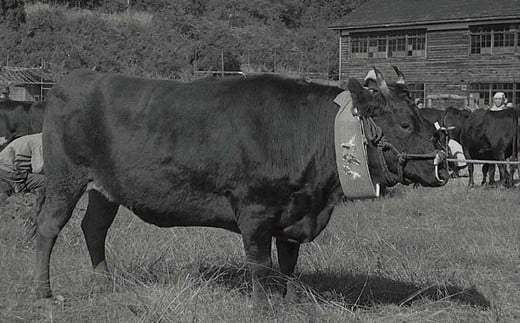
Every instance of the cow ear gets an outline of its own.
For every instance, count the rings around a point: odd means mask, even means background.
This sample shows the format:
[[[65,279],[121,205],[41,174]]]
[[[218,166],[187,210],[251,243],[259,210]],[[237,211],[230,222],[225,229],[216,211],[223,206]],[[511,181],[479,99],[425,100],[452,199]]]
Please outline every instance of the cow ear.
[[[398,76],[398,80],[395,82],[398,84],[405,84],[405,79],[404,75],[399,69],[396,65],[392,65],[392,66],[394,70]]]
[[[358,80],[354,78],[350,78],[348,82],[347,87],[350,93],[352,98],[353,110],[357,110],[358,114],[362,116],[368,116],[368,107],[369,96],[372,94],[362,86]]]

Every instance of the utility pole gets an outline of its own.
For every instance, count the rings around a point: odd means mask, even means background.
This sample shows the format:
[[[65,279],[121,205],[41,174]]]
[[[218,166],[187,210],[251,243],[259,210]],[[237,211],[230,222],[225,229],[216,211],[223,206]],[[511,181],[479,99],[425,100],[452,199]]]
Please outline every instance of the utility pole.
[[[224,57],[223,50],[221,50],[221,75],[223,78],[224,74]]]
[[[127,0],[127,15],[130,15],[130,0]]]

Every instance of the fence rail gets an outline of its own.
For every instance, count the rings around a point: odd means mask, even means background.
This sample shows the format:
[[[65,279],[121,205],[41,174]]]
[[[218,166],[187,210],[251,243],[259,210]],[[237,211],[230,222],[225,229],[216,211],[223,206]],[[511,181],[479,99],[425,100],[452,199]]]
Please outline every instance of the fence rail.
[[[476,164],[498,164],[515,165],[519,165],[520,163],[520,161],[508,161],[488,160],[484,160],[466,159],[468,160],[464,160],[464,162]],[[447,161],[452,162],[461,162],[461,160],[454,158],[447,158]]]

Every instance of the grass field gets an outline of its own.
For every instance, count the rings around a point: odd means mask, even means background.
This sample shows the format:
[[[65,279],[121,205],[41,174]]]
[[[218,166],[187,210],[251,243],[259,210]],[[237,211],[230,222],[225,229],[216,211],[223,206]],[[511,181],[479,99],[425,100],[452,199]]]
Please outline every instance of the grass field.
[[[127,210],[121,209],[108,236],[107,257],[115,278],[107,291],[98,291],[93,288],[90,262],[79,226],[86,203],[85,198],[80,201],[73,217],[60,235],[52,258],[51,275],[53,289],[58,296],[53,300],[35,300],[31,293],[31,281],[34,253],[24,240],[24,219],[30,215],[35,199],[32,195],[10,197],[0,208],[0,322],[336,322],[520,322],[520,191],[482,188],[466,189],[467,178],[453,180],[444,188],[416,188],[398,186],[391,190],[388,197],[373,201],[350,202],[337,208],[326,230],[313,242],[302,246],[298,268],[302,283],[301,304],[285,303],[276,292],[270,299],[271,309],[262,312],[254,309],[249,298],[250,286],[244,260],[240,236],[222,230],[202,228],[183,228],[161,229],[145,224]]]

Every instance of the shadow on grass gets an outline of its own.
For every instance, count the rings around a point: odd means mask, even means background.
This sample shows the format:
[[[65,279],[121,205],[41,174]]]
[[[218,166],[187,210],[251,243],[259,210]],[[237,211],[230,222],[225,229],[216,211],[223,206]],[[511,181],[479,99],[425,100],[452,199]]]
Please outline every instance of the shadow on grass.
[[[382,304],[408,305],[415,301],[426,298],[435,301],[455,301],[464,304],[484,308],[489,308],[490,303],[481,292],[474,287],[468,289],[449,284],[437,285],[439,284],[426,284],[422,285],[404,282],[374,275],[310,273],[301,275],[301,279],[303,283],[313,290],[321,294],[338,294],[348,303],[363,306],[372,306]]]
[[[335,302],[342,303],[348,306],[365,308],[385,304],[389,304],[401,306],[409,305],[415,301],[426,299],[434,301],[451,301],[486,309],[490,307],[490,303],[483,294],[474,287],[464,288],[450,284],[427,284],[423,285],[400,281],[374,275],[367,275],[323,273],[306,273],[299,276],[304,289],[312,291],[315,295],[314,299],[325,302]],[[227,265],[223,266],[202,266],[199,270],[201,279],[210,280],[221,286],[245,292],[250,290],[250,276],[245,267],[234,267]],[[275,279],[271,285],[272,289],[280,291],[279,280]]]

